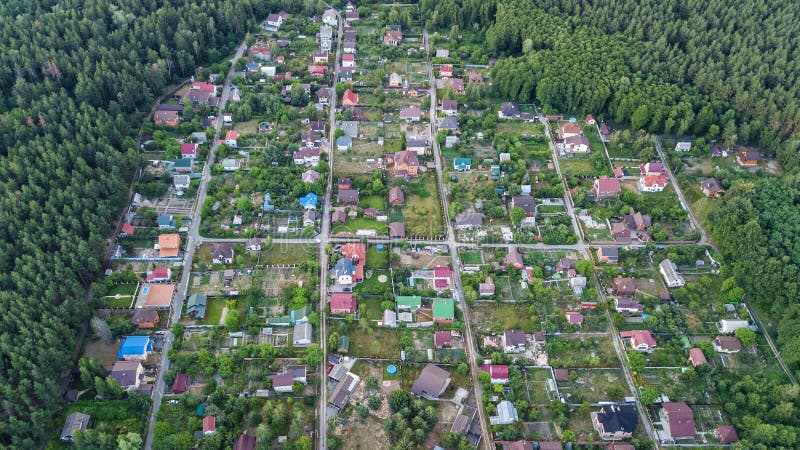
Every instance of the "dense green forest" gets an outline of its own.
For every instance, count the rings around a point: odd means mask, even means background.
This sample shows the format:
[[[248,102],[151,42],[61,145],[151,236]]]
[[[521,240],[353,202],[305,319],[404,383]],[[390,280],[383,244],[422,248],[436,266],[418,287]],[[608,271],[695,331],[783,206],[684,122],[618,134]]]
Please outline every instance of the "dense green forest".
[[[154,99],[170,84],[195,72],[196,66],[218,62],[275,7],[298,11],[321,6],[316,2],[281,2],[266,0],[119,0],[20,0],[0,3],[0,173],[2,181],[0,196],[0,373],[0,448],[39,448],[52,428],[51,417],[59,409],[63,377],[73,366],[73,351],[81,325],[87,321],[86,289],[101,272],[101,260],[108,246],[107,237],[128,199],[128,185],[137,162],[135,136]]]
[[[774,1],[722,2],[635,1],[525,0],[460,1],[424,0],[420,1],[429,27],[484,33],[488,47],[500,58],[491,71],[497,95],[523,102],[535,101],[550,110],[579,114],[591,112],[613,122],[624,123],[656,133],[703,136],[733,147],[742,144],[759,145],[777,155],[786,168],[800,164],[796,150],[799,144],[793,134],[800,119],[798,108],[798,73],[797,42],[800,38],[800,10],[794,4]]]

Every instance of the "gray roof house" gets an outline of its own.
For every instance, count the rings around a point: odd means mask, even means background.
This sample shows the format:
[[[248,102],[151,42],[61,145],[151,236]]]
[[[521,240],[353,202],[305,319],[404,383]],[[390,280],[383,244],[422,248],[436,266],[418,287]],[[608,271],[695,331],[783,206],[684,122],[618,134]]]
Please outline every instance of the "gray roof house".
[[[427,364],[423,369],[418,377],[412,386],[411,391],[414,395],[431,400],[435,400],[444,393],[450,382],[450,373],[433,364]]]
[[[456,215],[455,220],[457,230],[458,229],[462,229],[477,228],[482,226],[482,222],[484,217],[483,214],[477,213],[468,212],[464,212]]]
[[[307,322],[299,323],[295,325],[293,333],[293,346],[298,347],[302,347],[307,346],[311,344],[312,336],[312,325]]]
[[[83,431],[87,429],[90,418],[90,415],[79,412],[75,412],[67,416],[66,420],[61,432],[60,437],[61,441],[66,442],[73,442],[75,433],[79,431]]]
[[[509,401],[505,400],[498,403],[496,410],[497,410],[497,416],[490,416],[490,421],[491,425],[507,425],[513,423],[519,419],[517,411],[513,403]]]

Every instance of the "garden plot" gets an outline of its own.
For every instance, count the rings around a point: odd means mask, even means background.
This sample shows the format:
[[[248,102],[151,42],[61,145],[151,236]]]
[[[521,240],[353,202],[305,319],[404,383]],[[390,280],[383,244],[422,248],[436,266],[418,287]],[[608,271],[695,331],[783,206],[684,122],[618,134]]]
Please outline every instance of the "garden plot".
[[[560,392],[569,404],[579,404],[585,402],[594,403],[606,401],[622,401],[625,396],[631,395],[626,384],[623,371],[619,369],[572,369],[570,373],[569,381],[558,381],[558,387]]]
[[[592,367],[615,368],[621,366],[614,348],[611,336],[600,334],[589,336],[574,336],[564,337],[548,336],[546,347],[550,365],[557,367],[575,368],[580,367]]]

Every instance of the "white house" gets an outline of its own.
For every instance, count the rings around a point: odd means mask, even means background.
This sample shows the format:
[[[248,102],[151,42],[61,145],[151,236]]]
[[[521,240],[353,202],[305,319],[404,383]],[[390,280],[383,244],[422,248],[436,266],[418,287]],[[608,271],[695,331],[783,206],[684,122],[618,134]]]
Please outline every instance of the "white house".
[[[322,17],[322,21],[325,25],[334,26],[338,24],[337,12],[333,9],[328,9],[323,13]]]
[[[295,325],[293,333],[293,346],[298,347],[307,346],[311,344],[312,340],[312,325],[307,322],[299,323]]]
[[[668,182],[667,178],[662,175],[658,175],[654,176],[641,176],[637,184],[638,187],[641,192],[661,192],[667,186]]]
[[[180,191],[184,189],[188,189],[190,186],[190,179],[189,175],[173,175],[173,184],[176,190]]]
[[[582,135],[576,135],[574,136],[570,136],[564,139],[564,145],[566,150],[570,153],[580,153],[582,154],[589,153],[590,149],[590,142],[588,138]]]
[[[742,320],[722,319],[717,323],[717,327],[719,332],[724,334],[728,334],[733,333],[737,330],[743,328],[748,328],[750,324],[747,320]]]
[[[681,287],[685,285],[685,281],[684,277],[677,272],[677,269],[674,263],[667,259],[664,259],[659,265],[659,270],[663,277],[667,286],[671,288]]]
[[[686,152],[691,150],[692,144],[690,141],[681,141],[676,144],[675,151],[678,152]]]

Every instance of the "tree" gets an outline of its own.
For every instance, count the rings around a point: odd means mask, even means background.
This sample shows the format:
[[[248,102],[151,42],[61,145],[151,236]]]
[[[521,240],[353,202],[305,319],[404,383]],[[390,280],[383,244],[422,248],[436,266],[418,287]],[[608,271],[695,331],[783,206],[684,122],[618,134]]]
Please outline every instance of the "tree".
[[[637,351],[633,350],[629,350],[626,354],[627,354],[628,362],[631,370],[635,372],[640,373],[644,371],[645,365],[645,358],[643,354]]]
[[[324,355],[322,348],[317,344],[313,343],[307,347],[305,356],[304,358],[305,364],[314,367],[320,364]]]
[[[368,398],[368,407],[373,410],[377,410],[382,406],[383,402],[382,398],[378,396],[374,395]]]
[[[73,448],[80,450],[115,450],[117,447],[117,442],[114,436],[94,429],[88,429],[75,433],[74,437]]]
[[[735,336],[741,341],[742,346],[749,347],[755,344],[756,339],[756,335],[754,331],[748,328],[741,328],[734,331]]]
[[[94,382],[95,377],[100,377],[103,373],[103,369],[98,360],[93,357],[83,357],[78,361],[81,383],[85,386],[92,386]]]
[[[371,375],[366,377],[365,378],[365,386],[366,390],[370,392],[374,392],[378,390],[379,381],[377,377]]]
[[[356,408],[357,412],[359,416],[362,420],[366,420],[369,416],[370,414],[369,409],[359,404]]]
[[[123,435],[119,435],[117,438],[117,450],[139,450],[143,444],[142,437],[137,433],[130,432]]]
[[[391,411],[395,412],[399,411],[404,408],[410,406],[411,402],[411,396],[409,392],[404,390],[396,390],[391,393],[389,397],[389,404]]]
[[[576,440],[576,433],[571,430],[567,429],[563,431],[561,438],[562,442],[572,442]]]
[[[236,309],[228,309],[225,319],[225,327],[229,330],[237,330],[240,328],[239,311]]]
[[[525,210],[519,207],[512,207],[509,213],[512,222],[518,226],[521,222],[521,221],[525,219],[526,215]]]
[[[660,395],[660,393],[654,388],[650,386],[643,386],[641,393],[640,398],[643,404],[648,405],[653,404]]]

